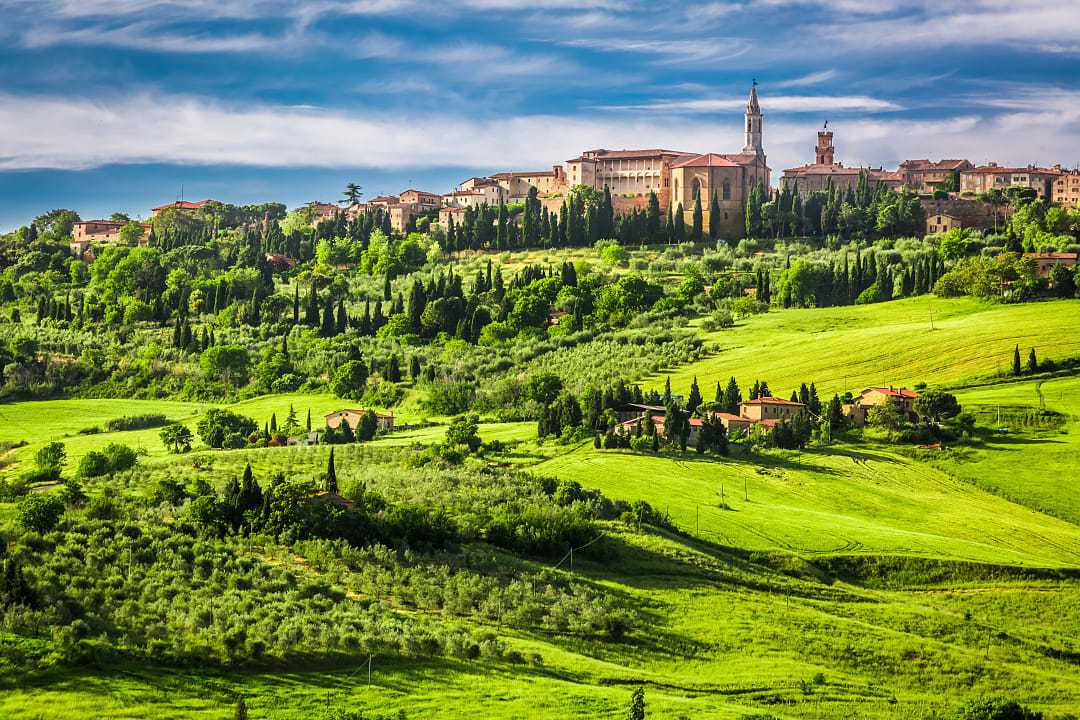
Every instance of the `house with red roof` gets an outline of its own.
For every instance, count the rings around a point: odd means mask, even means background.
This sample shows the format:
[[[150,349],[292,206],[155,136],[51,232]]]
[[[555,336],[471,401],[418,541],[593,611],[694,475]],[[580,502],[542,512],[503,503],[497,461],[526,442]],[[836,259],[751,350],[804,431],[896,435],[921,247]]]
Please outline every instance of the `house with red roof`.
[[[854,398],[852,403],[843,405],[843,411],[855,425],[860,426],[865,424],[869,410],[875,407],[882,406],[889,402],[896,402],[910,421],[917,421],[917,415],[914,410],[914,402],[920,395],[916,392],[907,388],[881,387],[871,387],[863,390],[859,395]]]
[[[153,217],[163,210],[178,210],[188,212],[192,212],[201,209],[213,201],[208,199],[199,201],[186,201],[180,200],[152,208]]]

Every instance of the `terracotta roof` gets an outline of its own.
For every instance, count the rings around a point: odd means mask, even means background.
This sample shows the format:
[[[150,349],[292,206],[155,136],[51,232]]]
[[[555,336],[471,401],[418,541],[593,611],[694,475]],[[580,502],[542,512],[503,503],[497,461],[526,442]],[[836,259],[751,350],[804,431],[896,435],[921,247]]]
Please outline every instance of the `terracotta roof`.
[[[738,422],[752,423],[756,422],[752,419],[730,413],[723,412],[713,413],[714,418],[718,418],[732,422]]]
[[[534,177],[554,177],[556,174],[554,170],[547,170],[549,171],[526,172],[507,172],[497,173],[491,177],[498,178]]]
[[[581,156],[572,159],[567,162],[593,161],[611,159],[638,159],[662,157],[680,157],[697,155],[696,153],[659,149],[651,149],[610,151],[602,149],[585,151]],[[594,155],[597,157],[585,157],[588,155]]]
[[[1078,260],[1078,253],[1060,252],[1049,252],[1045,253],[1024,253],[1024,256],[1029,258],[1036,259],[1072,260],[1074,261]]]
[[[1061,175],[1064,171],[1054,168],[1042,168],[1031,166],[1022,168],[994,166],[982,166],[967,170],[962,171],[963,174],[1018,174],[1022,173],[1052,175]]]
[[[899,167],[904,169],[918,171],[947,170],[958,170],[963,165],[969,162],[965,159],[944,159],[937,162],[933,162],[927,159],[920,159],[918,160],[906,160],[900,163]]]
[[[410,188],[401,192],[399,195],[404,195],[408,193],[415,193],[420,195],[435,196],[439,194],[430,192],[413,189]]]
[[[166,209],[172,209],[195,210],[200,209],[212,201],[210,200],[203,200],[201,201],[178,201],[153,208],[151,209],[155,212]]]
[[[708,154],[699,155],[682,160],[672,164],[672,168],[693,167],[742,167],[739,163],[730,160],[725,156],[713,153],[706,153]]]
[[[775,404],[780,405],[803,406],[805,405],[801,403],[769,396],[741,402],[740,405],[756,405]]]
[[[856,167],[852,168],[846,167],[841,164],[821,164],[814,163],[784,170],[784,175],[857,175],[868,170]]]
[[[871,391],[876,391],[887,396],[894,397],[898,397],[912,399],[919,397],[919,394],[907,388],[900,388],[899,390],[891,388],[875,387],[865,389],[862,394]]]
[[[82,221],[74,223],[74,226],[101,225],[104,225],[112,227],[121,227],[127,224],[127,221],[101,220],[90,220],[88,221]]]

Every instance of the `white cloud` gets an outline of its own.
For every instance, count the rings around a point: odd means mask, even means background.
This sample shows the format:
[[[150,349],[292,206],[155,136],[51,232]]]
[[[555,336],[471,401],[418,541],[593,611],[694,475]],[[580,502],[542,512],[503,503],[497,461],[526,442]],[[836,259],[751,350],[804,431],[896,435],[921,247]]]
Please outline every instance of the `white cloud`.
[[[659,62],[667,64],[695,64],[731,59],[745,54],[751,50],[752,45],[747,39],[715,37],[695,39],[664,39],[650,40],[634,39],[627,37],[596,37],[565,40],[560,43],[566,46],[601,51],[653,56]]]
[[[761,95],[760,103],[764,112],[770,111],[796,113],[811,112],[851,112],[855,111],[868,112],[894,111],[904,109],[899,105],[890,101],[864,96],[805,96]],[[746,98],[699,98],[701,99],[664,100],[635,105],[610,106],[604,109],[615,110],[628,110],[673,113],[711,113],[737,110],[746,106]]]
[[[800,77],[778,82],[771,82],[770,87],[783,88],[804,87],[816,85],[829,81],[836,77],[837,73],[835,69],[827,70],[808,74]]]
[[[724,117],[702,122],[675,115],[558,117],[540,115],[479,120],[439,113],[361,114],[272,106],[232,106],[202,98],[146,94],[119,100],[0,95],[0,170],[39,168],[83,169],[107,164],[144,163],[235,165],[283,167],[364,167],[384,169],[458,167],[505,169],[548,166],[588,148],[670,147],[690,151],[736,152],[742,145],[740,113],[734,109]],[[847,164],[891,165],[908,157],[966,157],[975,162],[996,161],[1012,164],[1074,162],[1077,158],[1061,157],[1062,149],[1080,147],[1080,100],[1075,99],[1066,113],[1064,104],[1048,112],[1017,112],[988,117],[973,113],[943,120],[853,119],[833,123],[839,158]],[[765,138],[770,164],[778,170],[806,162],[818,123],[785,121],[766,123]]]

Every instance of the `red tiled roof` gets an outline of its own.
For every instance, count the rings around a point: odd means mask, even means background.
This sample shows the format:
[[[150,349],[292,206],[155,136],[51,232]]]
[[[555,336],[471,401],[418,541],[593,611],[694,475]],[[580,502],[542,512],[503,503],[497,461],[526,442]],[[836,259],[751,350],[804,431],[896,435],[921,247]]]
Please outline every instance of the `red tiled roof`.
[[[592,161],[611,159],[638,159],[664,157],[683,157],[696,155],[696,153],[659,149],[651,149],[610,151],[602,149],[586,151],[579,156],[568,161],[569,162]],[[596,157],[586,157],[586,155],[595,155]]]
[[[909,399],[913,399],[919,397],[919,394],[907,388],[901,388],[898,390],[892,388],[872,387],[864,391],[864,393],[872,390],[891,397],[900,397]]]
[[[153,208],[152,211],[155,212],[166,209],[172,209],[195,210],[202,208],[210,202],[210,200],[203,200],[201,201],[178,201]]]
[[[103,220],[91,220],[87,221],[82,221],[74,223],[74,226],[103,225],[111,227],[122,227],[128,223],[125,221]]]
[[[729,159],[725,156],[713,153],[707,153],[707,154],[691,157],[672,164],[672,168],[691,167],[740,167],[740,164]]]
[[[491,177],[495,178],[506,178],[529,177],[554,177],[556,174],[554,170],[547,170],[549,171],[527,172],[507,172],[497,173]]]
[[[965,174],[1017,174],[1021,173],[1051,175],[1061,175],[1064,171],[1054,168],[1040,168],[1031,166],[1022,168],[993,166],[981,166],[972,169],[961,171]]]
[[[741,405],[756,405],[775,404],[779,405],[804,406],[803,403],[786,400],[774,397],[768,396],[742,402]]]
[[[917,160],[906,160],[900,163],[899,167],[904,169],[916,171],[951,170],[956,170],[969,161],[965,159],[944,159],[937,162],[933,162],[927,159],[921,159]]]
[[[841,164],[819,164],[814,163],[784,170],[784,175],[857,175],[863,172],[871,173],[870,169],[854,167],[846,167]]]
[[[730,413],[722,412],[713,413],[713,417],[732,422],[743,422],[752,424],[757,422],[751,418],[748,418]]]
[[[1074,261],[1078,260],[1078,253],[1060,252],[1050,252],[1046,253],[1024,253],[1024,256],[1029,258],[1036,259],[1072,260]]]

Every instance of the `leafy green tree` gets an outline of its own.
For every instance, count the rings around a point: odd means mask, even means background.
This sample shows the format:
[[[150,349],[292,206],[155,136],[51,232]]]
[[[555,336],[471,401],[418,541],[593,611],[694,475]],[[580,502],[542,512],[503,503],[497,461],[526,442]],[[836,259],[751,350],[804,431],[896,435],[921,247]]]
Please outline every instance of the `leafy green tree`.
[[[190,429],[185,425],[181,423],[176,423],[163,427],[160,431],[159,435],[164,445],[169,448],[172,453],[177,454],[186,453],[191,450],[194,437]]]
[[[204,413],[197,423],[197,431],[204,442],[212,448],[232,447],[239,442],[241,447],[244,441],[258,430],[257,423],[253,419],[222,408],[211,408]]]
[[[523,389],[526,398],[545,406],[553,402],[563,389],[563,383],[560,377],[552,373],[542,373],[532,375],[528,378]]]
[[[926,422],[937,423],[956,416],[961,412],[961,407],[954,395],[941,391],[927,390],[914,400],[913,407],[917,415]]]
[[[52,493],[32,493],[21,500],[18,507],[16,518],[19,524],[27,530],[41,534],[47,533],[57,525],[65,510],[64,502],[58,494]]]
[[[1014,701],[1003,698],[990,698],[970,701],[961,707],[955,714],[955,720],[1042,720],[1043,716],[1041,712],[1031,710]]]
[[[365,394],[368,377],[368,369],[364,361],[352,360],[345,363],[336,370],[330,384],[330,390],[343,399],[359,399]]]
[[[475,452],[480,446],[482,442],[478,433],[479,419],[476,414],[459,416],[453,420],[447,430],[446,434],[445,445],[452,448],[466,447],[469,452]]]
[[[355,439],[358,441],[368,441],[374,439],[378,428],[378,421],[377,414],[372,409],[367,409],[358,421],[355,432]]]
[[[1050,271],[1050,282],[1055,296],[1062,298],[1071,298],[1076,295],[1077,287],[1074,272],[1062,264],[1055,264]]]
[[[200,366],[207,379],[220,379],[228,386],[247,384],[249,358],[247,350],[239,345],[215,345],[204,351],[200,357]]]
[[[39,471],[52,474],[58,478],[66,461],[66,450],[64,444],[59,442],[54,441],[48,443],[37,451],[35,455],[35,464]]]
[[[363,194],[362,191],[361,186],[353,182],[349,182],[346,186],[343,196],[350,206],[358,204]]]

